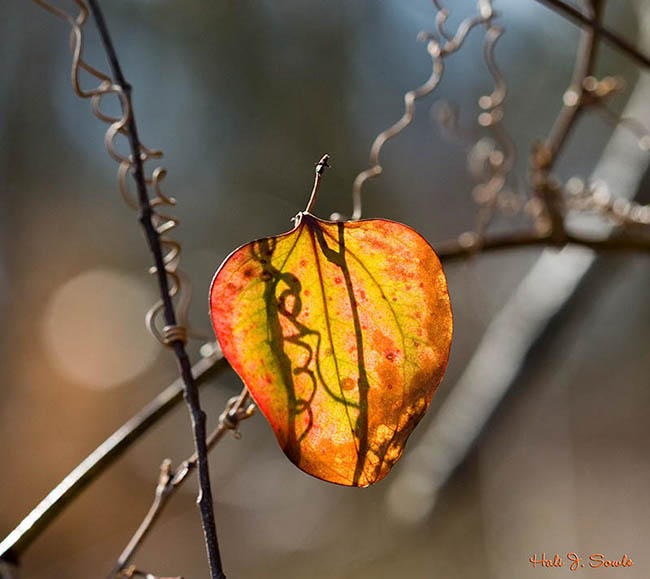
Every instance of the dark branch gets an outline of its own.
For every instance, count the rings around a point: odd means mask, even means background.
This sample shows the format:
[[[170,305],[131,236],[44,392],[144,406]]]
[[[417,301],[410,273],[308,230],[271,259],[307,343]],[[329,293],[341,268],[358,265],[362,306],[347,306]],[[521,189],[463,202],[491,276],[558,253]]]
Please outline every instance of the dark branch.
[[[181,463],[175,470],[171,470],[171,462],[167,459],[162,463],[160,471],[159,482],[156,488],[153,503],[118,559],[117,563],[112,572],[110,578],[114,577],[124,570],[129,564],[142,543],[151,530],[161,514],[168,501],[197,467],[197,458],[196,454]],[[229,400],[224,411],[220,417],[218,426],[210,435],[207,440],[208,450],[212,449],[221,439],[227,430],[232,430],[238,437],[238,426],[240,421],[252,416],[255,406],[249,402],[250,398],[247,388],[244,387],[239,395]]]
[[[148,243],[154,259],[165,321],[168,328],[175,328],[177,324],[164,262],[162,249],[159,236],[152,219],[153,212],[150,204],[146,186],[139,139],[131,99],[131,88],[123,74],[102,13],[97,0],[89,0],[89,7],[95,19],[109,62],[115,82],[124,91],[130,111],[128,123],[128,136],[133,162],[135,166],[134,177],[137,187],[140,210],[140,222],[146,234]],[[198,391],[192,375],[190,363],[183,340],[177,339],[169,344],[174,350],[184,385],[185,397],[191,416],[195,445],[198,457],[199,488],[198,504],[200,509],[212,579],[224,578],[216,531],[207,457],[206,434],[206,417],[200,406]]]
[[[549,235],[541,235],[535,232],[517,232],[519,233],[495,234],[486,237],[481,241],[474,244],[470,243],[463,243],[462,238],[439,243],[434,245],[440,260],[444,263],[477,255],[490,251],[532,247],[552,247],[561,248],[567,245],[577,245],[601,252],[629,251],[645,253],[650,253],[650,236],[634,236],[627,234],[621,234],[599,239],[588,238],[566,233],[563,239],[556,240]]]
[[[605,41],[609,43],[634,60],[639,64],[650,68],[650,58],[641,52],[626,40],[610,30],[596,20],[588,17],[583,14],[573,6],[567,4],[561,0],[535,0],[575,23],[592,29]]]
[[[88,456],[53,489],[0,544],[0,559],[4,560],[19,559],[25,550],[70,503],[91,483],[96,479],[126,451],[132,444],[161,419],[182,400],[184,388],[183,381],[179,378],[167,387],[128,421],[111,435]],[[192,369],[196,385],[202,385],[217,372],[227,368],[227,364],[222,355],[214,355],[196,362]]]

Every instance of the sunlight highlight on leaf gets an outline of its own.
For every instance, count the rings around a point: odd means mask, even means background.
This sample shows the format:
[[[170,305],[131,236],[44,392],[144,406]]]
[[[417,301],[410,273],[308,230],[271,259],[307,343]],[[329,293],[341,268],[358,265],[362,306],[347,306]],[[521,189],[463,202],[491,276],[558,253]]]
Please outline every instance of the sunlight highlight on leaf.
[[[279,443],[290,460],[307,473],[330,482],[353,486],[366,486],[383,478],[401,455],[408,436],[425,413],[446,368],[452,333],[452,316],[445,276],[434,250],[420,235],[405,225],[380,219],[332,223],[302,212],[295,228],[286,234],[248,243],[229,256],[216,274],[211,288],[210,307],[213,324],[224,355],[242,379],[274,430]]]

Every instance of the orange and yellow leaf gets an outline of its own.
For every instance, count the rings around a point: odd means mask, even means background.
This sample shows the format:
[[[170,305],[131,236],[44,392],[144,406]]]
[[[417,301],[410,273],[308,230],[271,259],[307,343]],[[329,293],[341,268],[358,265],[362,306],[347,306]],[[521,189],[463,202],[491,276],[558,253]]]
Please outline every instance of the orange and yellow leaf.
[[[366,486],[383,478],[400,457],[409,434],[423,416],[445,371],[452,337],[452,316],[445,276],[434,250],[420,235],[405,225],[381,219],[337,223],[322,221],[304,212],[292,232],[246,244],[228,257],[215,276],[211,289],[211,317],[222,351],[270,423],[285,454],[302,470],[319,478],[343,485]]]

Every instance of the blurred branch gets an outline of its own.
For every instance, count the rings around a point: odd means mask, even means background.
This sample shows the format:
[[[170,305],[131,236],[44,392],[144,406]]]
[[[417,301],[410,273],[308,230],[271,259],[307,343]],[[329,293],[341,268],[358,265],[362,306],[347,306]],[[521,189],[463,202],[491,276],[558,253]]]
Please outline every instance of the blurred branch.
[[[565,92],[563,98],[563,106],[555,120],[547,139],[532,148],[530,181],[535,196],[543,202],[550,231],[550,235],[559,241],[565,236],[564,207],[560,190],[549,176],[564,145],[584,107],[585,79],[592,74],[596,54],[597,40],[593,27],[582,31],[579,48],[576,57],[571,83]],[[583,4],[593,18],[598,23],[602,13],[602,0],[584,0]]]
[[[135,578],[152,579],[183,579],[183,577],[159,577],[150,573],[137,568],[134,566],[132,566],[120,572],[116,579],[131,579]]]
[[[17,566],[13,563],[8,561],[0,560],[0,579],[19,579],[18,571]]]
[[[176,470],[171,471],[171,462],[167,458],[161,465],[159,481],[155,491],[154,501],[142,522],[119,557],[117,564],[109,577],[116,577],[130,563],[135,553],[158,519],[168,501],[182,485],[190,473],[194,471],[197,465],[197,455],[195,452],[190,458],[182,462]],[[250,396],[245,386],[239,395],[230,399],[227,404],[226,408],[220,417],[218,427],[208,436],[207,445],[208,450],[212,449],[221,439],[227,430],[233,430],[236,436],[239,436],[238,429],[239,422],[252,416],[255,406],[249,403]]]
[[[573,245],[585,247],[601,252],[633,251],[650,253],[650,235],[634,235],[623,233],[605,238],[589,238],[567,233],[560,239],[556,239],[549,235],[543,235],[533,231],[489,235],[478,241],[473,232],[464,234],[457,239],[435,244],[436,251],[441,261],[447,262],[468,257],[489,251],[539,246],[560,248],[566,245]]]
[[[535,0],[561,15],[569,20],[589,28],[594,31],[604,40],[634,60],[641,65],[650,68],[650,58],[626,40],[604,26],[595,18],[587,16],[582,13],[574,7],[561,0]]]
[[[19,559],[26,549],[71,502],[91,483],[96,479],[112,464],[135,442],[182,400],[184,386],[180,377],[167,387],[100,445],[58,484],[20,523],[0,544],[0,560]],[[196,385],[203,385],[218,372],[228,367],[223,355],[218,351],[194,364],[192,371]]]
[[[474,199],[479,205],[474,229],[479,238],[483,237],[494,216],[500,201],[504,200],[509,176],[515,164],[516,150],[513,142],[502,122],[504,115],[503,104],[507,94],[507,84],[495,58],[495,46],[505,31],[502,27],[493,25],[492,18],[485,23],[486,29],[483,48],[484,59],[487,68],[494,81],[492,93],[479,97],[479,105],[482,111],[479,115],[478,120],[481,126],[488,128],[494,139],[494,145],[486,147],[486,153],[482,157],[479,153],[484,146],[485,140],[481,139],[474,146],[470,158],[475,157],[482,160],[479,164],[481,168],[479,178],[480,184],[475,187],[473,193]]]

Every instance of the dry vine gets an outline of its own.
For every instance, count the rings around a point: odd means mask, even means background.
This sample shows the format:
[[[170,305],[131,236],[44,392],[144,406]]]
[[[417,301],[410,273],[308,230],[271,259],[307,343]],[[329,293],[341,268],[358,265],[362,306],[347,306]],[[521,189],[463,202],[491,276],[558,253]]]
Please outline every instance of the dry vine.
[[[475,228],[435,247],[444,262],[486,251],[531,246],[581,245],[599,251],[638,251],[650,253],[650,208],[612,197],[597,186],[572,179],[562,185],[551,172],[579,114],[592,109],[611,123],[627,125],[646,149],[650,147],[649,131],[633,119],[619,119],[606,107],[606,98],[623,87],[616,78],[595,79],[592,72],[598,40],[603,39],[643,66],[650,67],[650,59],[601,23],[604,0],[584,0],[584,12],[558,0],[536,0],[583,27],[583,34],[571,85],[564,94],[564,104],[547,139],[534,147],[530,165],[530,197],[524,204],[509,198],[519,208],[534,218],[533,227],[508,233],[490,234],[487,229],[496,210],[503,207],[507,180],[514,163],[514,149],[501,123],[507,88],[494,56],[494,49],[504,30],[493,23],[496,17],[491,0],[479,0],[477,14],[464,19],[453,34],[445,29],[448,13],[437,0],[432,0],[437,10],[436,23],[437,33],[425,32],[420,35],[432,60],[432,73],[424,84],[404,95],[405,112],[397,122],[377,136],[370,150],[370,167],[358,175],[354,182],[352,220],[361,218],[362,187],[367,180],[382,173],[379,155],[385,143],[405,129],[413,120],[415,101],[432,93],[442,78],[445,58],[460,49],[469,33],[481,24],[485,27],[484,58],[495,84],[492,93],[480,98],[479,124],[492,132],[495,143],[482,161],[484,177],[474,195],[480,207]],[[34,1],[71,25],[72,78],[75,91],[81,98],[90,98],[94,114],[109,125],[105,140],[110,155],[119,163],[118,182],[125,201],[139,212],[153,256],[162,299],[147,313],[147,324],[154,336],[175,351],[183,377],[164,390],[158,397],[117,431],[71,473],[0,544],[0,559],[14,561],[77,494],[98,476],[144,432],[179,402],[183,390],[191,410],[197,452],[174,470],[168,461],[163,462],[152,506],[117,561],[112,577],[154,576],[130,565],[133,556],[172,495],[197,467],[201,484],[201,508],[213,578],[223,576],[216,538],[207,470],[207,453],[229,428],[236,431],[239,422],[253,413],[246,389],[230,400],[214,432],[205,440],[205,417],[198,403],[197,387],[225,362],[215,348],[191,368],[184,346],[189,332],[185,318],[188,304],[187,280],[178,267],[180,245],[166,236],[178,222],[157,212],[156,207],[174,205],[174,200],[159,190],[166,169],[159,167],[147,178],[142,165],[148,160],[163,154],[146,148],[139,141],[131,104],[130,87],[123,76],[97,0],[88,0],[111,64],[114,79],[87,64],[82,57],[83,39],[82,28],[89,12],[83,0],[75,0],[80,12],[76,17],[42,0]],[[568,211],[594,212],[620,226],[614,234],[599,238],[589,238],[567,231],[566,219]],[[121,118],[106,116],[99,107],[103,95],[117,95],[123,109]],[[112,142],[117,135],[129,138],[131,157],[120,156]],[[84,91],[79,84],[79,69],[100,80],[96,88]],[[138,190],[136,199],[129,191],[126,179],[132,173]],[[147,186],[154,187],[155,197],[149,200]],[[161,330],[156,321],[162,313],[165,322]],[[179,300],[176,310],[172,299],[177,295]]]
[[[568,209],[595,209],[603,216],[620,223],[625,219],[639,226],[650,224],[650,208],[619,200],[590,195],[590,189],[585,187],[568,199],[563,196],[563,188],[550,173],[560,152],[579,115],[588,107],[613,117],[605,105],[606,98],[623,87],[620,80],[609,77],[599,80],[591,75],[598,35],[602,35],[626,54],[645,64],[646,57],[600,24],[600,0],[587,2],[587,15],[581,14],[580,22],[589,25],[582,39],[572,81],[564,96],[564,104],[547,139],[535,145],[531,158],[530,185],[532,196],[523,206],[524,211],[534,218],[534,228],[503,234],[485,234],[497,208],[518,209],[521,205],[514,194],[504,195],[507,178],[514,165],[514,147],[502,124],[503,114],[502,106],[507,90],[505,80],[496,63],[494,49],[504,30],[492,22],[498,16],[493,9],[491,0],[478,0],[477,14],[463,20],[453,35],[444,28],[449,14],[438,0],[432,0],[437,12],[437,33],[421,32],[419,38],[428,38],[427,49],[433,60],[432,74],[425,84],[404,96],[405,112],[399,121],[378,135],[372,145],[370,155],[371,167],[358,174],[353,185],[353,219],[360,219],[362,211],[362,187],[366,181],[382,173],[379,155],[386,142],[400,133],[413,121],[414,101],[433,92],[441,80],[444,69],[444,57],[458,50],[471,30],[479,24],[485,24],[484,59],[495,84],[492,93],[479,98],[480,113],[477,120],[481,126],[490,128],[495,138],[496,145],[479,141],[470,153],[474,173],[485,180],[473,192],[479,207],[475,228],[460,235],[457,239],[435,244],[441,260],[448,260],[471,255],[479,251],[527,246],[563,246],[567,244],[582,245],[597,250],[625,250],[650,251],[650,238],[628,228],[602,239],[585,237],[567,231],[565,220]],[[449,107],[444,108],[442,121],[452,133],[459,133],[453,113]],[[632,119],[623,119],[624,123],[638,135],[641,143],[648,141],[644,128]],[[572,12],[566,13],[563,2],[538,0],[572,17]],[[484,150],[476,154],[481,145]],[[342,218],[338,213],[332,218]]]

